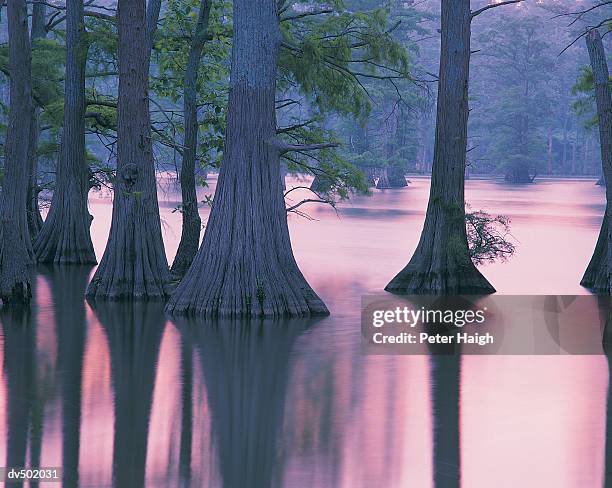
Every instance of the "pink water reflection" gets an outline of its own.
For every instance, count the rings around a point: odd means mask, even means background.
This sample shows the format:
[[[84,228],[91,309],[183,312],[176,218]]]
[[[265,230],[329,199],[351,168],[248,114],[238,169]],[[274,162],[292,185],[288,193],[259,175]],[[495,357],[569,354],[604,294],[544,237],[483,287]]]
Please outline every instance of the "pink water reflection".
[[[278,341],[194,333],[185,325],[166,322],[155,356],[154,390],[139,408],[149,411],[145,476],[147,486],[178,486],[181,477],[193,486],[234,488],[236,479],[227,469],[249,469],[266,486],[333,488],[433,486],[437,460],[433,460],[434,428],[431,363],[429,357],[363,357],[359,344],[359,307],[361,294],[380,291],[409,258],[417,242],[424,219],[429,180],[415,177],[409,188],[357,197],[342,205],[339,215],[327,207],[310,207],[313,222],[290,215],[290,228],[296,257],[306,277],[329,306],[333,315],[292,336]],[[608,368],[605,357],[502,357],[464,357],[460,366],[459,433],[461,483],[468,487],[593,487],[603,485]],[[529,187],[504,187],[493,182],[476,180],[467,182],[466,196],[472,208],[510,216],[518,252],[508,263],[485,266],[482,270],[501,294],[585,293],[578,283],[594,246],[603,210],[603,191],[590,181],[548,180]],[[81,486],[112,486],[116,383],[120,385],[122,369],[113,370],[107,328],[88,304],[84,306],[86,329],[82,363],[79,477]],[[48,465],[62,465],[62,387],[66,372],[58,369],[57,318],[50,281],[43,275],[37,281],[37,310],[30,321],[36,351],[25,359],[34,367],[32,400],[42,413],[41,463]],[[160,191],[163,233],[170,262],[180,239],[180,214],[172,211],[179,199],[170,181]],[[110,224],[111,207],[108,196],[97,194],[91,198],[95,252],[101,257]],[[10,368],[17,358],[6,355],[4,329],[0,344],[5,359],[0,386],[0,405],[7,405]],[[7,440],[9,414],[5,408],[0,409],[0,435]],[[210,346],[217,341],[228,346],[212,363]],[[6,459],[10,446],[0,443],[0,459]],[[269,416],[249,418],[249,412],[267,412]],[[191,404],[190,427],[182,422]],[[27,429],[31,433],[34,414],[30,413]],[[274,388],[261,378],[274,377]],[[202,208],[204,223],[209,212]]]

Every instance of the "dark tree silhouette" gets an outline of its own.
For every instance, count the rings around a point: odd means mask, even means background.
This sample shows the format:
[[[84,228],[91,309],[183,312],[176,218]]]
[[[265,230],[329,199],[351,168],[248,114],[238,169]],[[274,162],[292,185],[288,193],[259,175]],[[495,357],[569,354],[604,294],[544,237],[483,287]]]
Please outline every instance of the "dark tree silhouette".
[[[381,189],[387,189],[402,188],[408,186],[404,172],[402,168],[396,167],[391,167],[389,168],[385,167],[382,171],[379,179],[377,183],[376,188]]]
[[[63,264],[97,264],[90,233],[90,226],[92,218],[88,211],[89,171],[86,159],[85,140],[85,74],[88,46],[84,24],[84,11],[83,0],[66,0],[66,63],[63,134],[55,189],[52,199],[49,213],[34,244],[34,251],[39,262]]]
[[[299,269],[292,252],[280,176],[280,155],[297,147],[282,144],[276,137],[275,101],[278,52],[281,40],[276,0],[236,0],[233,4],[233,39],[230,90],[225,149],[213,206],[202,244],[191,267],[170,300],[166,310],[171,313],[184,314],[198,313],[207,316],[303,316],[328,313],[327,308],[308,284]],[[315,146],[303,146],[302,150],[315,149]]]
[[[408,264],[386,287],[386,291],[409,294],[488,294],[496,291],[474,265],[470,257],[465,221],[465,179],[467,144],[469,68],[471,52],[471,23],[473,19],[488,9],[522,1],[518,0],[489,5],[473,12],[470,11],[470,0],[441,0],[441,45],[435,143],[430,193],[425,222],[418,246]]]
[[[609,223],[612,218],[612,95],[609,82],[609,72],[601,36],[597,29],[591,29],[586,36],[586,41],[593,73],[599,128],[603,175],[606,189],[606,208],[600,232],[592,258],[582,279],[581,285],[598,292],[610,293],[612,286],[612,229]]]
[[[162,239],[151,139],[148,88],[150,53],[150,37],[148,33],[144,0],[119,0],[117,17],[119,41],[118,50],[119,72],[117,165],[111,229],[108,242],[100,264],[87,290],[87,296],[98,299],[160,299],[168,295],[169,272]]]
[[[43,220],[40,211],[38,200],[39,191],[38,184],[38,159],[37,154],[40,131],[40,113],[41,109],[33,104],[32,107],[32,117],[30,131],[30,138],[28,148],[28,167],[27,210],[28,225],[32,241],[34,242],[43,224]],[[32,6],[31,35],[31,44],[32,50],[37,39],[45,38],[47,34],[46,25],[46,5],[42,2],[35,2]]]
[[[28,302],[31,296],[31,289],[27,266],[33,261],[33,253],[26,212],[28,179],[28,152],[32,106],[31,79],[31,53],[28,28],[27,8],[24,0],[9,0],[7,5],[8,15],[10,94],[9,124],[7,130],[5,148],[4,181],[0,204],[0,299],[6,304],[12,302]]]
[[[185,130],[180,178],[182,201],[181,209],[182,217],[182,232],[178,250],[171,269],[173,277],[182,278],[191,264],[197,252],[200,238],[201,220],[198,210],[195,176],[196,154],[198,139],[197,101],[197,88],[198,70],[204,45],[207,38],[211,0],[201,0],[199,14],[190,48],[184,79],[183,98],[184,126]]]

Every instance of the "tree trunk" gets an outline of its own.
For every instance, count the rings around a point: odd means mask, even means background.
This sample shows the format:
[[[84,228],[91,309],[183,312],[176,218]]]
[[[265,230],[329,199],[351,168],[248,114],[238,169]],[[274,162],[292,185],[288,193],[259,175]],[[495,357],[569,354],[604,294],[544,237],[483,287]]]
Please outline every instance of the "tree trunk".
[[[380,176],[376,184],[376,188],[379,189],[383,189],[390,188],[389,178],[388,173],[388,167],[383,167],[380,173]]]
[[[157,30],[157,22],[158,24],[161,8],[162,0],[149,0],[146,9],[146,20],[147,30],[149,37],[149,50],[151,51],[153,47]]]
[[[115,184],[112,221],[109,238],[102,260],[88,288],[87,295],[92,298],[109,299],[162,299],[168,294],[169,272],[162,237],[151,141],[148,90],[148,81],[150,54],[149,39],[146,28],[145,0],[118,0],[118,32],[119,38],[118,57],[119,65],[117,178]]]
[[[281,187],[283,191],[287,190],[286,180],[287,174],[287,166],[285,162],[281,161],[280,172],[280,177]]]
[[[570,113],[568,108],[566,108],[564,121],[563,128],[563,140],[562,157],[561,172],[563,173],[567,170],[566,165],[567,167],[568,132],[568,128]]]
[[[44,263],[69,264],[97,264],[90,233],[90,226],[92,218],[88,210],[89,170],[86,159],[85,138],[85,69],[87,57],[88,44],[84,27],[83,0],[68,0],[66,6],[66,65],[63,134],[55,188],[49,212],[42,229],[34,244],[34,250],[39,262]]]
[[[552,128],[549,128],[547,132],[547,164],[548,174],[551,175],[553,174],[553,137]]]
[[[182,279],[197,253],[200,238],[201,220],[198,211],[198,203],[196,189],[195,175],[196,155],[198,140],[197,100],[197,89],[198,69],[207,35],[211,4],[211,0],[202,0],[184,77],[184,122],[185,128],[184,145],[180,176],[182,200],[182,233],[177,253],[172,266],[172,272],[173,278]]]
[[[573,175],[577,174],[577,156],[578,134],[578,124],[576,121],[574,124],[574,139],[572,143],[572,155],[571,170],[571,174]]]
[[[27,223],[26,200],[28,181],[28,152],[32,106],[31,85],[31,52],[28,34],[28,25],[26,4],[24,0],[8,0],[8,7],[10,98],[9,123],[7,130],[5,149],[5,174],[0,206],[0,299],[6,304],[12,302],[23,303],[29,301],[31,294],[30,280],[28,274],[28,265],[32,263],[33,254],[31,241]]]
[[[328,314],[327,308],[307,283],[298,267],[292,252],[280,179],[280,151],[276,143],[275,101],[277,62],[280,39],[279,22],[275,0],[236,0],[233,4],[234,33],[232,53],[232,66],[225,150],[213,206],[202,244],[193,264],[170,300],[166,310],[172,313],[196,313],[209,316],[305,316],[311,314]]]
[[[529,168],[528,164],[523,162],[511,164],[506,173],[504,179],[506,183],[515,184],[521,184],[532,183],[533,179],[529,172]]]
[[[32,105],[32,117],[30,129],[30,139],[28,147],[28,172],[29,170],[28,181],[26,210],[27,212],[28,226],[32,242],[34,242],[43,225],[43,221],[40,211],[38,201],[39,190],[38,185],[38,161],[37,152],[40,133],[39,121],[40,117],[40,108]],[[45,38],[47,33],[45,28],[46,14],[46,5],[41,2],[35,2],[32,7],[31,36],[31,49],[34,49],[35,40]]]
[[[469,0],[442,0],[441,9],[442,32],[439,82],[437,106],[436,135],[430,194],[424,227],[416,251],[408,264],[386,287],[386,291],[409,294],[479,294],[495,292],[494,288],[475,267],[470,258],[465,222],[464,178],[466,166],[470,45],[470,28],[471,16]]]
[[[371,188],[376,187],[376,173],[375,168],[369,167],[364,170],[364,175],[368,188]]]
[[[597,29],[593,29],[587,35],[586,40],[594,79],[600,139],[603,175],[606,188],[606,210],[599,236],[593,255],[580,284],[597,292],[608,294],[611,290],[612,252],[612,228],[609,224],[612,218],[612,95],[609,83],[609,73],[601,37]]]
[[[376,188],[381,189],[393,189],[402,188],[407,186],[406,178],[404,174],[403,169],[395,167],[388,168],[384,168],[376,186]]]

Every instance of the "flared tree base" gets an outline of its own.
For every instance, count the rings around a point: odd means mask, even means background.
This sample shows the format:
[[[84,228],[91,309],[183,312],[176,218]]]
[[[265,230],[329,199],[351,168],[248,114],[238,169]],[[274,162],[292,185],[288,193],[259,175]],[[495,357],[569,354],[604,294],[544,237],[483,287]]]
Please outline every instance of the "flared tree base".
[[[74,246],[64,247],[62,246],[61,232],[55,231],[47,227],[43,227],[39,234],[37,239],[34,244],[34,251],[36,255],[37,262],[45,264],[76,265],[96,265],[97,261],[91,240],[84,238],[77,246],[75,241]]]
[[[197,253],[200,239],[201,221],[197,209],[192,213],[183,215],[183,223],[181,239],[177,252],[170,271],[172,281],[179,281],[184,277],[192,263]]]
[[[24,280],[22,281],[14,282],[11,289],[3,287],[0,291],[0,306],[15,305],[25,305],[30,302],[32,294],[29,282]]]
[[[376,186],[377,189],[395,189],[407,187],[408,185],[407,181],[402,171],[397,171],[385,170],[379,179]]]
[[[254,287],[231,279],[225,282],[217,277],[213,277],[212,282],[206,286],[196,287],[190,286],[189,274],[173,294],[166,307],[166,312],[175,315],[196,315],[208,318],[233,318],[264,317],[268,318],[324,316],[329,315],[329,311],[323,302],[310,287],[303,278],[292,278],[279,280],[274,283],[257,282]]]
[[[12,225],[5,223],[5,229],[0,228],[0,300],[3,306],[9,305],[21,305],[29,303],[32,295],[31,288],[31,266],[33,263],[33,258],[30,247],[28,251],[26,239],[18,237],[18,231],[14,230]]]
[[[90,228],[93,218],[89,213],[87,207],[87,190],[78,191],[76,181],[72,186],[65,182],[59,182],[53,198],[48,216],[33,244],[34,252],[38,262],[47,264],[72,265],[95,265],[97,262],[90,234]],[[81,185],[86,186],[86,181]]]
[[[608,241],[607,237],[608,229],[608,220],[606,215],[604,217],[593,255],[580,283],[584,287],[595,293],[608,294],[611,290],[608,273],[607,260]]]
[[[495,289],[474,265],[463,267],[452,272],[446,271],[422,271],[423,268],[409,263],[384,289],[389,292],[404,295],[449,295],[453,294],[474,295],[483,295],[495,293]]]
[[[512,184],[528,184],[533,183],[534,177],[531,176],[527,167],[521,166],[517,166],[519,167],[512,168],[506,173],[504,179],[505,183]]]

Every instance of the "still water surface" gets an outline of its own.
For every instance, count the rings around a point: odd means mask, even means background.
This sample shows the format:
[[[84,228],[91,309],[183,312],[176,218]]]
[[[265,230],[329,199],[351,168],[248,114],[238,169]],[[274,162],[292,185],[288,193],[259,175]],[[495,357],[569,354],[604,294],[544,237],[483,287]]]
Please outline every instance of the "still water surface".
[[[249,327],[245,324],[207,324],[164,318],[162,305],[88,305],[82,297],[92,269],[40,269],[36,282],[35,305],[31,313],[1,313],[0,352],[3,356],[0,388],[0,465],[64,466],[65,486],[102,487],[334,488],[453,487],[603,487],[606,469],[612,473],[612,454],[606,464],[605,447],[607,410],[612,415],[607,396],[609,366],[605,356],[522,357],[518,356],[468,356],[461,359],[362,355],[360,350],[359,313],[361,295],[379,291],[408,260],[417,243],[424,218],[429,180],[415,178],[407,189],[378,191],[343,204],[338,215],[330,208],[309,207],[310,220],[289,217],[295,255],[307,279],[332,311],[331,318]],[[484,266],[483,271],[501,294],[585,294],[578,283],[594,246],[604,208],[604,192],[591,181],[545,180],[531,186],[509,187],[489,181],[468,181],[466,196],[473,209],[509,215],[518,251],[508,263]],[[178,199],[174,188],[165,184],[160,192],[165,246],[171,263],[180,237],[180,213],[172,213]],[[102,254],[110,224],[111,208],[107,195],[92,196],[93,232],[98,259]]]

